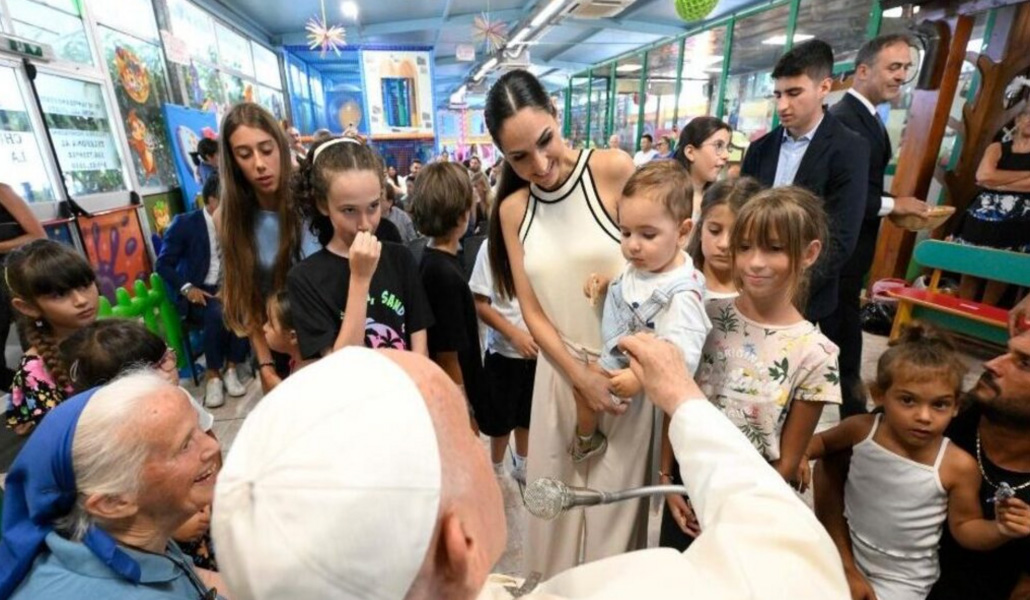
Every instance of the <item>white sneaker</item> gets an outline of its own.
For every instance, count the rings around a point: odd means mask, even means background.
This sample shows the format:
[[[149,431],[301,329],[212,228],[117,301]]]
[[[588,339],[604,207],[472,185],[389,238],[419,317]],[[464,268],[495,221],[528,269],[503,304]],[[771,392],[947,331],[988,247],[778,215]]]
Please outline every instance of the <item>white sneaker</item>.
[[[525,462],[520,466],[516,466],[512,468],[511,473],[512,478],[516,481],[523,485],[527,484],[526,483],[526,475]]]
[[[233,397],[240,397],[246,395],[246,389],[239,379],[235,368],[227,368],[224,373],[223,379],[225,388],[229,395]]]
[[[204,406],[208,408],[216,408],[222,406],[225,402],[222,386],[222,379],[212,377],[207,380],[206,387],[206,391],[204,401]]]

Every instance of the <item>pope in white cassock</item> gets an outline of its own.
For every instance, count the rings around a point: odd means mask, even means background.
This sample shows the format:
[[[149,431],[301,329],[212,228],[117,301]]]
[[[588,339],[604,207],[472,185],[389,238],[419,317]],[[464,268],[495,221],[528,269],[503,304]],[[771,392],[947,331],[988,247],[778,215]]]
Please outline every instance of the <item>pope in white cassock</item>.
[[[461,391],[429,359],[410,353],[349,348],[333,354],[287,379],[259,404],[242,425],[217,482],[212,527],[222,573],[235,600],[332,598],[435,599],[507,599],[518,582],[488,573],[505,548],[506,530],[502,498],[483,446],[471,432]],[[522,599],[737,599],[844,600],[850,597],[837,550],[813,514],[729,421],[703,397],[687,374],[680,354],[670,345],[644,334],[622,340],[650,400],[672,416],[669,435],[703,532],[685,554],[669,549],[642,550],[578,566],[543,582]]]

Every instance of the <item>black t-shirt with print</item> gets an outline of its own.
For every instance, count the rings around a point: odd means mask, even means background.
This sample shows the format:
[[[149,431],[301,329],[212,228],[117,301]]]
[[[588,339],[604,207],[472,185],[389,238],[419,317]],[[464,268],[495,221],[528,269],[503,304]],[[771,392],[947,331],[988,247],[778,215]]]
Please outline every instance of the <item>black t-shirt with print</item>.
[[[474,410],[478,410],[483,404],[486,389],[480,349],[478,324],[473,295],[466,280],[461,262],[458,257],[439,250],[427,247],[422,256],[420,267],[423,282],[435,321],[428,331],[428,344],[430,355],[441,352],[457,352],[466,391]]]
[[[941,575],[930,594],[927,600],[1008,600],[1013,589],[1022,574],[1030,574],[1030,538],[1010,540],[995,550],[984,552],[968,550],[960,546],[950,534],[949,528],[945,525],[939,552]],[[946,433],[953,443],[976,458],[977,431],[981,416],[979,409],[973,408],[962,413],[952,421]],[[1013,488],[1030,481],[1030,473],[1018,473],[1002,469],[991,463],[987,456],[983,456],[981,462],[988,479],[995,484],[1005,481]],[[981,483],[979,496],[985,519],[995,519],[994,504],[987,501],[994,496],[996,488],[986,480]],[[1030,485],[1016,492],[1018,498],[1030,503]]]
[[[380,259],[370,284],[366,319],[365,346],[373,348],[411,349],[411,334],[428,328],[433,321],[416,264],[409,251],[400,245],[384,241]],[[348,295],[350,273],[349,260],[324,249],[295,265],[289,272],[287,284],[301,354],[305,359],[318,358],[326,348],[331,347],[338,336]]]

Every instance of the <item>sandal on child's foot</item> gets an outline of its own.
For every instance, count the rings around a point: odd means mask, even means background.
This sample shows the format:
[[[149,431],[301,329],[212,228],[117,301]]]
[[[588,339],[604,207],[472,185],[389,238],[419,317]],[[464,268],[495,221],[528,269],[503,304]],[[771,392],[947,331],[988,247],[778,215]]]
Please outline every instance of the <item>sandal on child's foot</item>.
[[[606,449],[608,444],[606,436],[599,431],[595,431],[589,439],[584,441],[578,435],[574,435],[573,440],[569,446],[568,451],[571,456],[574,463],[579,463],[587,460],[592,457],[602,454]]]

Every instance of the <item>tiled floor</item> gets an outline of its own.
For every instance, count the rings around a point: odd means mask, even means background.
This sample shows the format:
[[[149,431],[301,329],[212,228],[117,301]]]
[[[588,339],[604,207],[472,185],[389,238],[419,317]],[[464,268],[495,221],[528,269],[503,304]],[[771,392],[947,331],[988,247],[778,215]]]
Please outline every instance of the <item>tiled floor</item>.
[[[508,525],[508,543],[506,551],[495,568],[495,572],[510,574],[521,574],[522,543],[528,515],[522,504],[520,486],[508,475],[500,479]],[[261,398],[260,387],[256,380],[245,380],[247,394],[241,398],[227,398],[225,406],[212,410],[216,419],[214,429],[225,451],[229,449],[245,417]],[[863,379],[867,381],[874,379],[877,359],[887,347],[886,338],[865,334],[862,371]],[[966,382],[970,386],[982,371],[982,361],[998,354],[997,349],[963,343],[961,347],[964,359],[970,368]],[[649,545],[656,545],[661,513],[661,503],[652,503],[649,527]],[[190,386],[198,399],[204,392]],[[484,438],[484,452],[488,452],[487,438]]]

